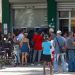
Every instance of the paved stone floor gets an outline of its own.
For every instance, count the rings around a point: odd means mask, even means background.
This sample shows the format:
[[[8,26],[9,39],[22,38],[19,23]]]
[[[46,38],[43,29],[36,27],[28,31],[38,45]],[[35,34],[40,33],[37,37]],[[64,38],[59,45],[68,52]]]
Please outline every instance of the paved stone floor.
[[[2,69],[0,69],[0,75],[43,75],[43,68],[41,67],[5,67]],[[67,72],[69,73],[58,73],[53,75],[75,75],[75,73],[71,73]],[[51,75],[49,73],[49,69],[47,67],[46,69],[46,75]]]

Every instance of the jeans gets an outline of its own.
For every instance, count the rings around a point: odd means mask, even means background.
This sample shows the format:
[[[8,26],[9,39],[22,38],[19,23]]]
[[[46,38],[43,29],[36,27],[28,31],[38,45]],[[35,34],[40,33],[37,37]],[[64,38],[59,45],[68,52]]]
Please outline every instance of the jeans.
[[[60,53],[62,54],[55,54],[54,57],[54,72],[58,72],[59,68],[59,59],[61,59],[61,63],[60,63],[62,67],[62,70],[63,72],[66,71],[66,66],[65,62],[66,64],[65,59],[66,54],[64,53]]]
[[[75,50],[68,50],[68,59],[71,61],[75,61]]]
[[[20,52],[19,45],[15,45],[14,48],[15,59],[15,63],[20,63]]]
[[[15,63],[20,63],[20,54],[17,52],[15,55]]]
[[[70,73],[71,72],[75,72],[75,50],[68,50],[68,62],[69,66],[68,64],[69,68]]]
[[[34,62],[37,54],[38,52],[38,62],[40,62],[42,50],[37,51],[39,50],[34,50],[33,57],[33,62]]]

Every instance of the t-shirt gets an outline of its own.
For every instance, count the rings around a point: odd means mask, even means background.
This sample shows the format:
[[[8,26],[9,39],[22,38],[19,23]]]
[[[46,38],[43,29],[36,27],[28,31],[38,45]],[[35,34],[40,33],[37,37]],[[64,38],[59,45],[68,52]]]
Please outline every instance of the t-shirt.
[[[43,54],[48,55],[52,54],[51,53],[51,48],[50,50],[51,44],[51,42],[49,41],[45,41],[42,43],[43,53]]]
[[[23,33],[21,33],[17,36],[17,40],[20,41],[22,40],[24,36]]]
[[[55,53],[60,53],[60,45],[61,47],[62,48],[66,45],[66,41],[65,41],[64,37],[60,36],[56,36],[54,40]]]
[[[42,46],[43,36],[42,37],[39,33],[38,35],[35,34],[33,38],[34,46],[34,50],[42,50]]]
[[[72,37],[68,37],[67,42],[67,48],[70,49],[75,49],[73,44],[74,40]]]

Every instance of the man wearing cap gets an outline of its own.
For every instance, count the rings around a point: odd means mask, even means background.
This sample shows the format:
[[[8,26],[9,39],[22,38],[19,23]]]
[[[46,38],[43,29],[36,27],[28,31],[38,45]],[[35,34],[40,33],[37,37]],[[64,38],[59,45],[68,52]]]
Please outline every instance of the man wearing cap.
[[[74,41],[75,38],[73,36],[74,33],[73,32],[69,32],[69,37],[67,39],[67,45],[68,57],[68,68],[69,72],[75,72],[75,39]]]
[[[58,68],[59,64],[59,57],[61,59],[62,71],[65,72],[66,71],[65,60],[64,55],[65,57],[65,50],[64,52],[66,45],[66,43],[64,37],[61,36],[61,31],[59,30],[58,29],[56,37],[54,39],[54,45],[55,49],[54,62],[54,71],[57,72],[59,71],[59,66]]]

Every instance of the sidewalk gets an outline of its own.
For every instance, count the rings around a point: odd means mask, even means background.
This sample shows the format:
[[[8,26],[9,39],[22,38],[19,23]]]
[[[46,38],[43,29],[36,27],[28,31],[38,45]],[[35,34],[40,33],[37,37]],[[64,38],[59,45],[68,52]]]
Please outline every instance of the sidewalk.
[[[34,67],[30,66],[32,67],[5,67],[4,69],[0,69],[0,75],[43,75],[43,68],[41,67]],[[59,73],[57,74],[53,74],[56,75],[75,75],[75,73]],[[46,71],[47,69],[46,75],[51,75],[49,73],[49,69],[47,67]]]

